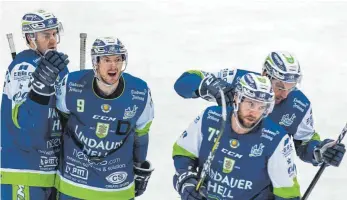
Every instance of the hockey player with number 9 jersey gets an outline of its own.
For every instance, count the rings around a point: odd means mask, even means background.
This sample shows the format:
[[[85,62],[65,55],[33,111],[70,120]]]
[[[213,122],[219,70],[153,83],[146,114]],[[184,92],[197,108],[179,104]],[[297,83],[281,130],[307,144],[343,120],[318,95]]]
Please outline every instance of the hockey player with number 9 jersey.
[[[62,116],[64,127],[62,150],[59,167],[56,179],[56,187],[59,192],[59,200],[70,199],[121,199],[128,200],[140,195],[145,191],[148,180],[153,170],[150,162],[146,160],[148,144],[148,134],[154,115],[153,104],[150,91],[145,81],[124,72],[126,68],[128,56],[127,51],[118,38],[110,37],[96,39],[91,50],[93,70],[85,70],[73,72],[65,76],[56,89],[57,107]]]
[[[220,132],[222,121],[221,107],[215,106],[209,107],[191,123],[174,145],[173,150],[173,156],[176,173],[174,177],[174,187],[180,195],[182,200],[223,199],[247,199],[260,200],[269,199],[272,190],[267,186],[272,184],[276,200],[288,199],[295,200],[300,200],[300,191],[296,176],[296,172],[294,160],[294,145],[284,129],[265,116],[272,112],[274,104],[274,95],[270,81],[267,77],[253,74],[245,74],[238,83],[235,95],[235,101],[232,107],[227,107],[227,117],[224,131]],[[207,172],[205,181],[199,191],[195,190],[205,162],[209,158],[216,139],[222,133],[215,155]],[[265,134],[273,134],[273,141],[261,136]]]
[[[148,143],[148,133],[153,117],[153,104],[150,91],[146,83],[140,79],[123,72],[127,64],[127,51],[121,42],[116,38],[100,38],[93,43],[92,56],[95,73],[91,70],[87,70],[71,73],[65,77],[56,93],[58,110],[69,116],[65,128],[64,137],[63,154],[57,181],[57,188],[61,192],[62,199],[69,199],[65,196],[77,197],[81,199],[132,199],[135,195],[134,174],[142,176],[142,173],[150,173],[152,169],[146,158]],[[118,85],[110,95],[106,95],[114,85],[118,80]],[[136,170],[137,166],[143,170]],[[141,171],[139,175],[135,173]],[[140,180],[137,184],[142,184]],[[107,73],[102,72],[106,69]]]

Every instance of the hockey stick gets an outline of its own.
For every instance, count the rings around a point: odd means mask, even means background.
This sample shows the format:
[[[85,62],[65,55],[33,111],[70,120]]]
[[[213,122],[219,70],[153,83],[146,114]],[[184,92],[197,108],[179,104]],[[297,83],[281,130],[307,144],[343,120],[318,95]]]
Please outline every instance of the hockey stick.
[[[14,44],[13,37],[12,33],[8,33],[10,34],[6,34],[6,35],[9,45],[11,52],[12,59],[15,59],[16,55],[15,45]]]
[[[314,178],[311,182],[309,186],[305,192],[304,195],[301,200],[306,200],[312,191],[319,179],[322,174],[327,166],[328,165],[324,162],[316,174]],[[339,136],[337,140],[336,139],[336,144],[341,143],[342,140],[346,134],[347,130],[347,122],[346,124]]]
[[[200,175],[198,183],[196,186],[196,191],[199,191],[201,187],[204,182],[206,177],[209,172],[210,167],[215,155],[216,151],[218,148],[220,141],[221,138],[224,132],[226,121],[226,115],[227,117],[226,108],[226,103],[224,93],[222,89],[220,88],[219,87],[220,96],[221,94],[222,108],[222,122],[219,131],[218,137],[217,137],[215,142],[209,155],[203,166],[203,168]],[[205,197],[207,195],[201,193],[201,195]]]
[[[86,48],[86,43],[87,33],[80,33],[80,70],[86,69],[85,68],[85,64]]]

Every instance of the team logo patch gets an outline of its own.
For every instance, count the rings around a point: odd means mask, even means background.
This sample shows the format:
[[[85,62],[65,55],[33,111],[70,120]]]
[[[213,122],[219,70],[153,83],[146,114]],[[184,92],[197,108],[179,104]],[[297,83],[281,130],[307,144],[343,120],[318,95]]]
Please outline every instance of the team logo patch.
[[[229,173],[233,170],[235,162],[234,160],[226,157],[224,157],[223,168],[223,173]]]
[[[124,114],[123,119],[129,119],[134,117],[138,108],[136,105],[134,105],[132,111],[130,107],[129,107],[126,109],[125,110]]]
[[[289,117],[289,114],[284,114],[286,115],[283,115],[280,122],[279,123],[280,125],[287,126],[287,127],[292,125],[292,122],[293,124],[295,117],[296,119],[296,115],[294,114],[291,115],[291,117]]]
[[[108,104],[102,104],[101,106],[101,110],[105,113],[107,113],[111,111],[111,106]]]
[[[230,147],[233,148],[238,148],[240,145],[239,141],[235,139],[231,139],[230,142]]]
[[[109,124],[105,123],[102,123],[98,122],[97,125],[96,130],[96,134],[99,138],[103,138],[107,136],[109,129]]]
[[[251,153],[250,151],[249,157],[257,157],[261,156],[263,152],[263,148],[266,147],[261,143],[258,145],[254,145],[251,149]]]

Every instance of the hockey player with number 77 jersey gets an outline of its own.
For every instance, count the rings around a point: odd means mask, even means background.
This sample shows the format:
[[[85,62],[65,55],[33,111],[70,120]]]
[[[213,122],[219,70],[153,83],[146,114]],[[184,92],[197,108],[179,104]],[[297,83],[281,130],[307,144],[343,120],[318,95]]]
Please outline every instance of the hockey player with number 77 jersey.
[[[276,200],[288,199],[295,200],[300,200],[300,191],[296,176],[294,157],[294,145],[284,129],[266,117],[272,110],[274,103],[274,95],[270,81],[267,77],[253,74],[247,74],[242,76],[235,92],[235,102],[232,107],[228,107],[224,132],[220,132],[222,121],[221,107],[215,106],[209,107],[191,123],[174,145],[173,150],[173,156],[176,173],[174,177],[174,185],[182,200],[223,199],[245,199],[262,200],[271,198],[271,189],[267,186],[272,184]],[[210,154],[216,139],[221,134],[219,144],[204,182],[199,191],[195,191],[201,172]],[[265,133],[274,135],[272,141],[262,137]]]
[[[287,130],[289,135],[293,138],[297,154],[303,162],[311,163],[315,166],[320,165],[324,162],[331,166],[339,167],[346,150],[343,143],[335,145],[335,141],[331,139],[326,139],[321,142],[320,136],[314,128],[314,120],[312,112],[312,106],[310,101],[306,96],[297,86],[300,84],[302,76],[301,68],[298,59],[293,54],[283,51],[272,52],[267,56],[263,65],[262,74],[270,78],[275,95],[275,106],[273,111],[268,117]],[[255,72],[239,69],[223,69],[216,73],[210,73],[197,70],[193,70],[185,72],[179,77],[174,86],[177,93],[184,98],[196,98],[200,97],[206,100],[216,99],[218,104],[220,104],[220,97],[217,88],[221,86],[226,96],[227,101],[230,105],[233,100],[233,92],[235,86],[243,75],[247,73],[253,73],[260,74]],[[272,140],[272,134],[266,133],[262,136]]]

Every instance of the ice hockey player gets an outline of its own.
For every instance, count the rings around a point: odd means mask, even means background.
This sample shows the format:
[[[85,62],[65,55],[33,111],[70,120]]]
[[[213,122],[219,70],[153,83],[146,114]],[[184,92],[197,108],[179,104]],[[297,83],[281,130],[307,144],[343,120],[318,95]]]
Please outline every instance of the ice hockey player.
[[[266,199],[269,190],[268,185],[272,183],[275,199],[300,199],[300,190],[296,178],[296,173],[294,161],[294,144],[284,129],[273,121],[265,117],[272,111],[274,104],[274,93],[272,89],[270,80],[264,76],[249,73],[244,75],[236,85],[233,107],[227,107],[227,118],[224,133],[219,133],[222,121],[221,106],[215,106],[209,107],[189,125],[174,145],[173,150],[173,156],[176,173],[174,177],[174,185],[182,200],[204,199],[203,194],[209,199]],[[208,171],[201,193],[195,190],[203,165],[209,156],[218,134],[222,134],[215,156]],[[262,136],[272,134],[272,140]]]
[[[312,164],[316,166],[325,162],[329,165],[334,166],[339,166],[345,153],[345,144],[335,144],[333,139],[326,139],[321,141],[319,136],[314,127],[314,120],[313,120],[311,103],[302,91],[297,87],[301,80],[302,75],[299,63],[296,57],[290,53],[284,52],[271,52],[267,57],[263,65],[262,74],[270,78],[275,95],[275,106],[273,111],[269,116],[272,120],[286,129],[288,133],[294,140],[296,150],[299,157],[304,161]],[[194,70],[183,73],[176,82],[174,87],[177,93],[184,98],[196,98],[200,97],[207,100],[215,99],[220,103],[220,96],[218,93],[219,86],[223,89],[230,105],[233,100],[233,91],[241,76],[251,71],[237,69],[224,69],[217,73],[208,73],[201,71]],[[271,141],[273,137],[272,133],[264,133],[263,137]]]
[[[73,199],[104,199],[121,199],[128,200],[140,195],[144,192],[153,169],[150,162],[146,160],[148,145],[148,134],[154,115],[153,104],[150,91],[145,81],[124,72],[127,66],[128,56],[127,50],[118,38],[112,37],[96,38],[91,50],[93,70],[85,70],[70,73],[64,77],[55,91],[57,99],[57,108],[63,117],[64,127],[62,150],[58,173],[56,179],[56,186],[59,192],[58,200]],[[40,95],[36,95],[36,101],[43,101],[47,97]],[[49,74],[53,79],[56,74]]]
[[[35,69],[49,64],[51,60],[64,66],[64,70],[51,83],[58,83],[59,77],[64,77],[67,72],[66,66],[68,62],[66,55],[56,53],[53,58],[52,52],[47,55],[46,59],[42,58],[47,50],[56,50],[60,40],[60,35],[62,31],[62,25],[56,16],[49,12],[41,10],[24,14],[22,21],[22,33],[27,45],[29,49],[20,52],[11,63],[7,70],[5,80],[1,106],[1,200],[20,199],[25,199],[46,200],[53,190],[54,183],[58,162],[57,154],[59,154],[60,136],[62,131],[57,113],[55,111],[55,100],[53,97],[47,104],[47,113],[43,117],[47,123],[35,126],[31,123],[32,113],[23,113],[19,116],[20,110],[36,110],[29,102],[30,101],[27,97],[31,88],[40,92],[40,86],[36,85],[32,85],[30,80]]]

